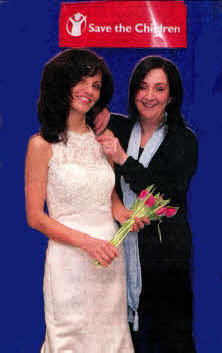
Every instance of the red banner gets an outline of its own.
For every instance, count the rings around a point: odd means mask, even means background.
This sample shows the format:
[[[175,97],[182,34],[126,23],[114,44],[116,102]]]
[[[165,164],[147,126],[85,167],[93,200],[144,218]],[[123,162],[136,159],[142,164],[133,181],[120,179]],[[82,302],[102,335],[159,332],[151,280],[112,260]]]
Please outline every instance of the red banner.
[[[59,46],[62,47],[172,47],[187,47],[186,32],[186,18],[187,12],[186,7],[183,1],[138,1],[115,1],[66,3],[62,3],[61,8],[59,24]]]

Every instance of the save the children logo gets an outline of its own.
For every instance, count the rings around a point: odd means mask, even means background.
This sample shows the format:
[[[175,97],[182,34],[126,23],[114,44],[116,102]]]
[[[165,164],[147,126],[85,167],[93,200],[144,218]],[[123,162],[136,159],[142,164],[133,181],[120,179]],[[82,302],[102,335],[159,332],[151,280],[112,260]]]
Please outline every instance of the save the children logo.
[[[82,35],[86,28],[86,21],[87,17],[82,14],[78,12],[73,15],[74,16],[69,17],[69,18],[66,24],[66,29],[69,34],[74,37],[78,37]]]
[[[120,34],[124,33],[128,34],[133,33],[145,34],[143,33],[150,34],[173,33],[180,33],[181,29],[179,26],[167,26],[160,24],[156,23],[137,23],[133,25],[124,25],[121,23],[113,23],[109,25],[103,25],[91,23],[88,24],[88,33],[116,33]],[[66,30],[68,34],[74,37],[80,37],[86,29],[87,23],[87,16],[85,16],[79,12],[76,12],[75,14],[69,17],[66,23]]]
[[[62,3],[59,24],[59,47],[131,47],[167,47],[172,48],[187,47],[186,25],[187,11],[186,7],[182,1],[131,1],[122,1],[115,0],[115,5],[110,9],[110,1],[103,1],[103,7],[100,1],[86,1],[71,3]]]

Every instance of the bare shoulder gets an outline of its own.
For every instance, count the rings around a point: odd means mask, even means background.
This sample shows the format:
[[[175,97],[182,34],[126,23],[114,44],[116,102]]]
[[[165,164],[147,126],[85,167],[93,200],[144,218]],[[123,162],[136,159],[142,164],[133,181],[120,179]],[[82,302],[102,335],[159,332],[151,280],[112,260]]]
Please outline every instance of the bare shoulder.
[[[51,148],[51,144],[42,138],[40,134],[38,133],[30,137],[28,145],[29,148],[35,149],[42,150],[46,151]]]
[[[30,154],[39,155],[39,157],[41,157],[45,159],[50,159],[52,154],[52,144],[43,139],[40,134],[36,134],[32,136],[31,136],[29,140],[28,145],[27,153]]]
[[[37,166],[44,166],[42,165],[48,166],[48,163],[52,156],[52,144],[46,141],[42,138],[40,134],[36,134],[32,136],[31,136],[29,140],[28,145],[26,157],[26,164],[34,164]]]

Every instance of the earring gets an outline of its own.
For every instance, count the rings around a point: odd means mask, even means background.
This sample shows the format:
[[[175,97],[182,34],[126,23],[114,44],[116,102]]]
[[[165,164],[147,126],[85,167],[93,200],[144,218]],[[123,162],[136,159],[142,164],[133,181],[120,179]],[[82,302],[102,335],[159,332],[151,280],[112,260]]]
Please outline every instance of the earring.
[[[169,99],[167,104],[170,104],[168,103],[172,102],[173,98],[171,98]]]

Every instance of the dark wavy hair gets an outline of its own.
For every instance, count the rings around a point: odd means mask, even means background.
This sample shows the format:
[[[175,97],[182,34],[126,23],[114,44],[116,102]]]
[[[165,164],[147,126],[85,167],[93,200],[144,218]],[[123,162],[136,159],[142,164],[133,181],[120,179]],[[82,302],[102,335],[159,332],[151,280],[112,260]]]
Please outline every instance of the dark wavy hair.
[[[92,126],[94,116],[100,112],[109,102],[112,96],[113,90],[113,81],[112,76],[108,68],[103,59],[90,50],[86,49],[73,48],[65,50],[60,53],[47,62],[43,70],[40,87],[40,95],[37,104],[37,111],[40,124],[40,134],[46,141],[51,142],[67,141],[67,119],[69,114],[70,108],[71,88],[75,86],[84,76],[94,76],[99,70],[102,74],[102,83],[99,100],[96,103],[87,114],[87,122]]]
[[[135,97],[140,86],[141,82],[149,71],[153,69],[160,68],[166,73],[168,79],[170,92],[171,101],[167,104],[166,109],[167,114],[168,112],[168,124],[177,124],[185,127],[185,122],[181,113],[181,106],[183,98],[183,87],[181,77],[178,69],[174,63],[167,59],[160,56],[147,56],[140,60],[134,69],[131,76],[129,87],[129,95],[128,106],[130,118],[133,122],[139,119],[139,113],[135,103]]]

